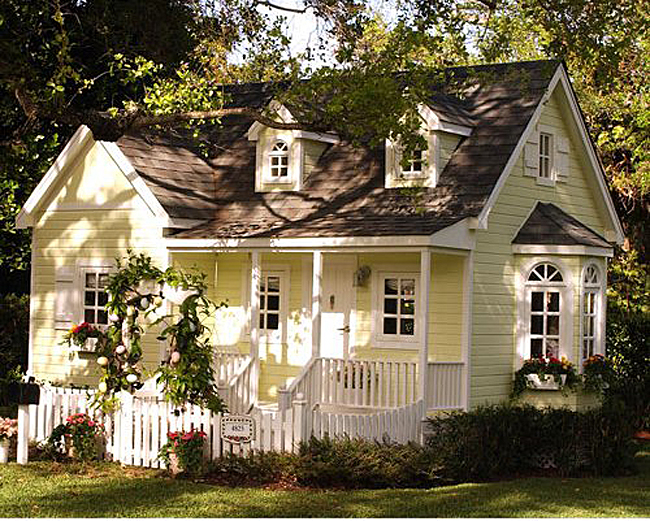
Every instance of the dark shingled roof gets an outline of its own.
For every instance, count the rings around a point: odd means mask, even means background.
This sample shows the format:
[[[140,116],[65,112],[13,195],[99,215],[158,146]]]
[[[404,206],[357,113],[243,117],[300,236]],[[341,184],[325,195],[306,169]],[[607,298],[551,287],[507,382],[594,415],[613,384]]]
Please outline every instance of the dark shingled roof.
[[[210,143],[213,158],[205,160],[197,149],[196,142],[180,130],[173,133],[123,136],[117,143],[171,217],[204,220],[198,227],[178,232],[174,237],[201,238],[410,235],[431,234],[465,218],[479,215],[559,64],[555,61],[527,62],[446,69],[446,87],[432,93],[430,103],[434,111],[445,121],[472,127],[472,134],[462,140],[440,176],[436,187],[414,191],[384,188],[384,150],[355,149],[344,143],[328,146],[299,192],[255,193],[255,143],[248,141],[246,133],[253,120],[243,117],[227,117],[217,126],[207,128],[201,137]],[[232,89],[233,102],[262,108],[273,98],[273,91],[268,84],[248,84]]]
[[[512,242],[515,244],[530,245],[580,245],[604,248],[611,248],[610,244],[601,236],[553,204],[539,202]]]

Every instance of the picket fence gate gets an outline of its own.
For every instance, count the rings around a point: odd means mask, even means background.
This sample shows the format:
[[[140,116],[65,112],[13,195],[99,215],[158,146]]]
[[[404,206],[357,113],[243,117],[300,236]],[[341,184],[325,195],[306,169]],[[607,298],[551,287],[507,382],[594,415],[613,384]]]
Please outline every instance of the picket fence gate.
[[[64,423],[69,416],[78,413],[89,413],[104,425],[106,437],[105,456],[122,464],[163,469],[164,465],[158,457],[158,453],[167,440],[167,432],[194,429],[206,432],[205,456],[211,460],[229,453],[245,455],[251,450],[286,452],[296,451],[301,443],[313,435],[320,439],[326,435],[405,443],[410,441],[419,442],[424,406],[422,401],[397,409],[367,413],[351,413],[323,412],[317,407],[309,411],[307,402],[300,394],[292,403],[292,407],[282,410],[254,410],[252,414],[256,431],[250,444],[231,443],[221,436],[221,421],[229,414],[216,414],[196,406],[189,406],[183,411],[178,411],[157,396],[134,396],[126,392],[120,393],[121,409],[113,414],[97,414],[91,410],[90,404],[94,391],[52,387],[41,387],[40,405],[30,405],[27,417],[29,439],[41,442],[46,440],[57,425]]]

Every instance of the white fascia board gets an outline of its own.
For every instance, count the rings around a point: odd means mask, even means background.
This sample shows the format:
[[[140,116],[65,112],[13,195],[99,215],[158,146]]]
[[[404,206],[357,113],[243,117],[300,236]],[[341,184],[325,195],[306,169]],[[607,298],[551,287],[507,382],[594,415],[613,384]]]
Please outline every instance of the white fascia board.
[[[16,227],[20,229],[30,227],[34,225],[34,214],[47,198],[58,180],[63,176],[67,168],[72,164],[84,147],[88,140],[92,139],[92,133],[88,127],[81,125],[68,142],[53,164],[48,170],[42,179],[29,197],[16,217]]]
[[[294,132],[295,137],[315,141],[332,144],[340,143],[340,139],[338,135],[331,133],[326,133],[298,130]]]
[[[611,221],[616,235],[616,244],[622,245],[625,239],[623,228],[615,209],[613,201],[606,185],[604,169],[590,137],[580,110],[576,96],[572,87],[566,71],[563,66],[559,67],[561,75],[560,80],[570,105],[572,114],[588,156],[590,164],[595,175]]]
[[[339,249],[372,248],[433,248],[438,251],[473,250],[475,243],[475,235],[470,226],[470,219],[465,219],[431,235],[403,236],[351,237],[266,238],[194,239],[176,238],[172,237],[165,239],[165,245],[170,250],[222,250],[255,248],[268,249],[303,249],[307,250],[333,248]]]
[[[582,245],[534,245],[512,244],[512,252],[516,254],[541,255],[575,255],[584,256],[609,257],[613,257],[613,248],[604,248]]]
[[[160,220],[163,226],[171,226],[171,219],[151,190],[144,181],[138,174],[133,166],[115,142],[98,141],[115,163],[156,218]]]
[[[487,229],[489,215],[497,200],[512,170],[521,154],[523,148],[539,119],[545,104],[551,96],[562,75],[562,69],[559,65],[551,80],[547,89],[534,112],[501,174],[484,207],[479,216],[479,229]]]
[[[470,136],[474,128],[442,121],[432,108],[425,104],[420,104],[418,109],[421,116],[426,123],[429,130],[436,130],[459,135],[464,136]]]

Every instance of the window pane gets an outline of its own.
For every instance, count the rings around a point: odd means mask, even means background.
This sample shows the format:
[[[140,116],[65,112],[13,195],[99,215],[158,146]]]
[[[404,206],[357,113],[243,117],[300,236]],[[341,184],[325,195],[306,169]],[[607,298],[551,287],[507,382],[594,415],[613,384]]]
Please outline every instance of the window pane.
[[[387,295],[397,295],[397,291],[398,283],[397,279],[393,279],[391,278],[389,279],[385,279],[384,284],[384,294]]]
[[[549,357],[554,357],[558,358],[559,356],[559,341],[555,339],[547,339],[546,342],[546,356]]]
[[[269,313],[267,316],[267,330],[278,330],[279,328],[279,315],[274,313]]]
[[[589,304],[588,313],[590,314],[594,314],[595,312],[595,294],[591,293],[588,294],[589,298],[588,300]]]
[[[595,329],[594,324],[594,317],[588,317],[588,335],[590,336],[594,336]]]
[[[265,310],[266,308],[265,300],[265,296],[264,295],[260,295],[260,310]]]
[[[559,301],[560,303],[560,296],[559,292],[549,292],[547,295],[547,310],[551,312],[559,312],[560,308]]]
[[[86,273],[85,278],[85,283],[86,287],[91,288],[95,288],[96,286],[96,274],[94,273]]]
[[[407,315],[414,315],[415,309],[415,302],[412,300],[402,300],[401,303],[401,313]]]
[[[104,310],[98,310],[97,313],[97,323],[100,324],[107,324],[108,322],[107,312]]]
[[[110,274],[105,273],[101,273],[100,275],[99,273],[98,286],[100,288],[104,288],[108,285],[109,275]]]
[[[543,279],[542,278],[537,271],[537,268],[530,273],[528,280],[531,281],[540,281]]]
[[[413,279],[402,279],[401,282],[401,291],[402,295],[409,296],[413,296],[415,293],[415,280]]]
[[[536,335],[541,335],[543,332],[543,315],[534,315],[532,316],[531,317],[531,334]]]
[[[273,292],[278,293],[280,290],[280,281],[279,277],[268,277],[268,291],[269,293]]]
[[[533,358],[537,358],[541,356],[542,354],[542,347],[543,343],[542,339],[531,339],[531,357]]]
[[[562,276],[560,272],[556,270],[550,278],[550,281],[555,282],[562,282]]]
[[[385,298],[384,301],[384,313],[387,314],[397,314],[397,299],[389,298]]]
[[[531,303],[531,310],[536,312],[540,312],[544,310],[543,302],[544,296],[544,292],[532,292]]]
[[[383,328],[383,333],[386,334],[397,334],[397,320],[398,319],[394,318],[385,317],[384,319]]]
[[[547,319],[547,328],[546,333],[549,335],[559,335],[559,316],[548,316]]]
[[[95,311],[92,309],[87,309],[85,310],[84,311],[84,321],[90,323],[95,323]]]
[[[108,298],[107,293],[106,293],[102,291],[98,293],[98,305],[101,306],[105,306],[108,300]]]
[[[84,295],[84,305],[89,306],[94,306],[95,304],[95,297],[96,293],[93,291],[86,291]]]
[[[279,310],[279,296],[277,295],[268,295],[267,309],[275,311]]]
[[[409,319],[401,319],[400,322],[400,333],[404,335],[414,335],[414,319],[413,319],[407,318]]]
[[[261,313],[259,317],[259,328],[261,329],[265,329],[264,325],[265,323],[265,315]]]

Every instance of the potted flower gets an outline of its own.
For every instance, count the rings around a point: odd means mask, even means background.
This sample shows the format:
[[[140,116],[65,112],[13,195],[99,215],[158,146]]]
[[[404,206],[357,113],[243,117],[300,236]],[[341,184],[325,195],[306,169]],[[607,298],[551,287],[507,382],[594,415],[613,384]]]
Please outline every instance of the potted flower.
[[[71,458],[86,461],[97,459],[101,456],[103,445],[103,426],[84,413],[79,413],[70,416],[66,420],[64,432],[66,451]]]
[[[158,458],[165,463],[174,476],[182,472],[190,474],[195,474],[199,473],[203,465],[203,457],[204,441],[206,437],[205,432],[193,429],[186,431],[169,432],[167,436],[167,443],[161,447]]]
[[[62,343],[66,343],[70,348],[74,345],[80,350],[93,352],[95,350],[98,338],[101,336],[101,331],[87,322],[83,322],[78,325],[73,324],[69,331],[64,335]]]
[[[512,397],[515,398],[522,394],[524,390],[528,389],[543,390],[554,390],[575,389],[579,379],[574,367],[572,363],[564,357],[560,359],[553,357],[539,357],[525,360],[521,368],[515,372],[515,378],[513,388]]]
[[[11,438],[16,437],[18,432],[18,420],[7,418],[0,418],[0,463],[7,463],[9,458],[9,447]]]

